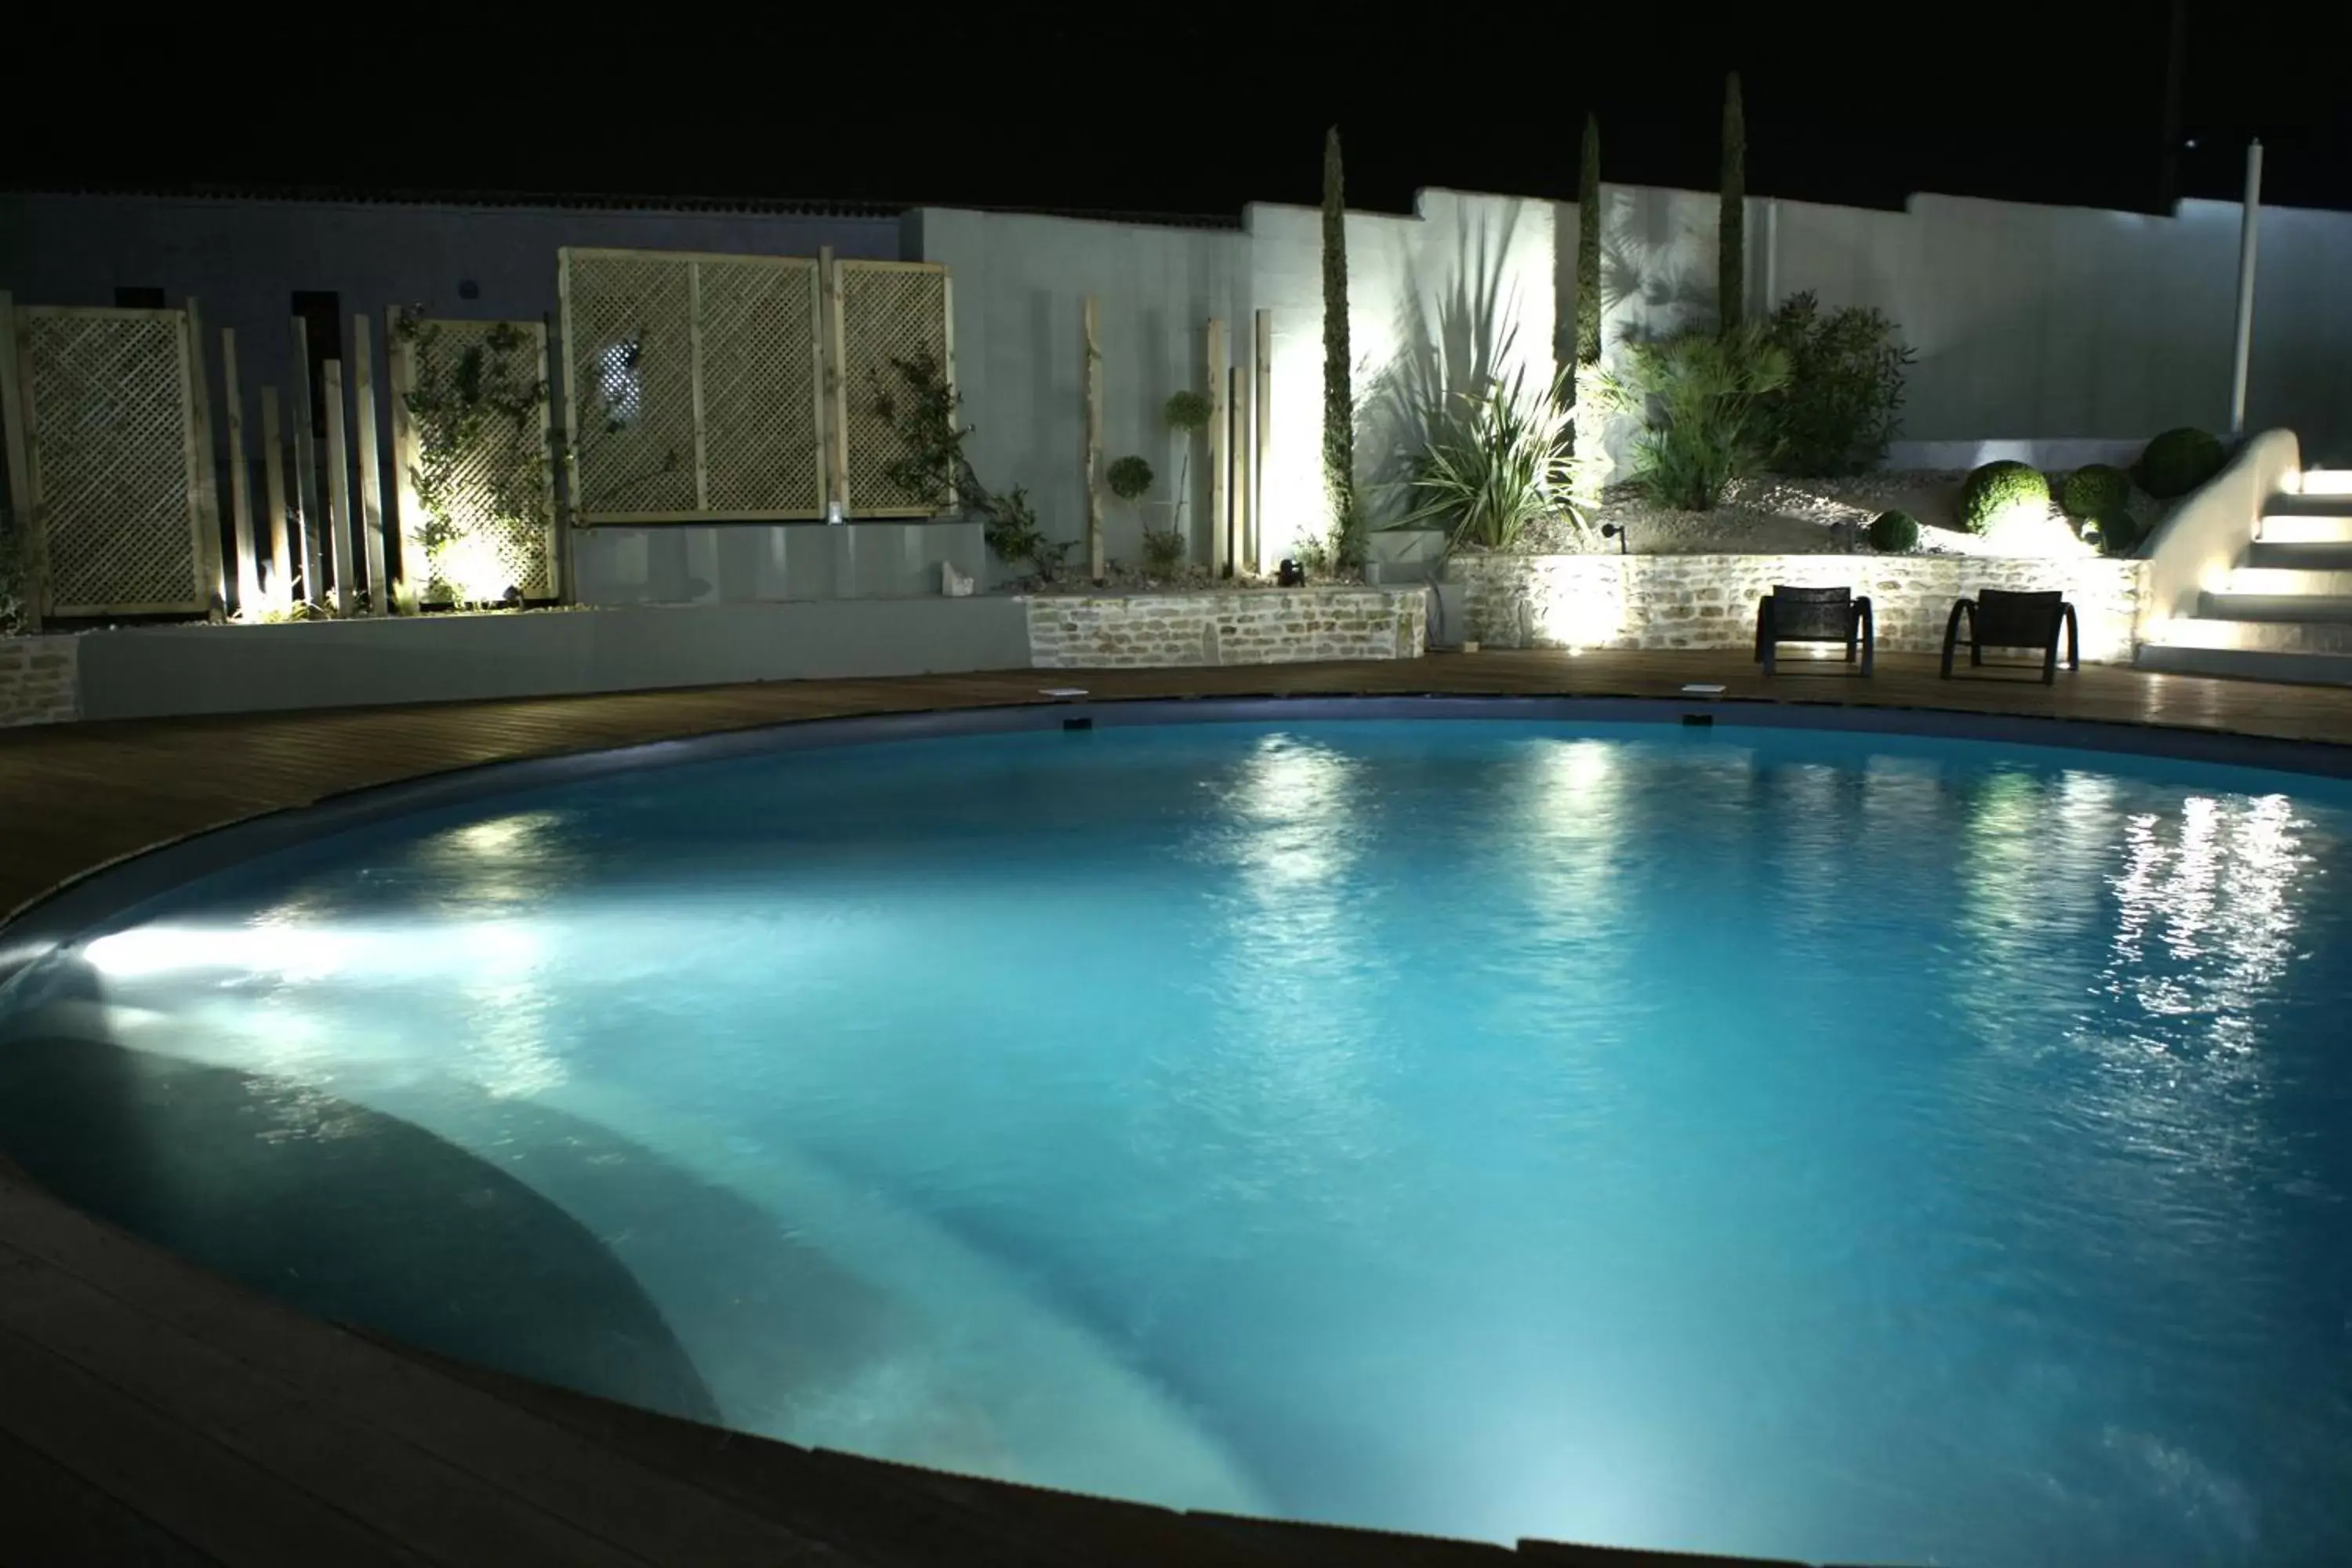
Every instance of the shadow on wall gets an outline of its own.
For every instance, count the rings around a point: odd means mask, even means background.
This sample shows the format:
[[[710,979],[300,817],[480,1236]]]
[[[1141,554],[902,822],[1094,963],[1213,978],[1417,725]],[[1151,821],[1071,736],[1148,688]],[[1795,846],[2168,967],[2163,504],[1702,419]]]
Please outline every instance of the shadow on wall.
[[[1438,291],[1425,289],[1416,269],[1407,265],[1394,327],[1395,355],[1384,365],[1360,369],[1356,381],[1366,389],[1357,403],[1355,436],[1360,491],[1370,526],[1376,529],[1397,521],[1412,505],[1407,483],[1433,433],[1433,421],[1484,391],[1512,356],[1517,333],[1509,300],[1507,259],[1517,222],[1516,213],[1459,238],[1449,280]]]

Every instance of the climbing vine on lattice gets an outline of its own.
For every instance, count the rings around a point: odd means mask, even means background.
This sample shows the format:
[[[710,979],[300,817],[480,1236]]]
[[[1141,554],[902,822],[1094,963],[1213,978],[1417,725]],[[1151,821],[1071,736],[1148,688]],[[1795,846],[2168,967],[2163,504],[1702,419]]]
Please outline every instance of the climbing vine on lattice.
[[[427,601],[467,603],[554,596],[549,563],[552,508],[545,450],[547,386],[541,333],[520,323],[432,321],[411,310],[396,316],[393,334],[409,357],[402,400],[408,423],[407,478],[420,514],[406,531],[425,559],[403,563],[407,575],[422,565]]]

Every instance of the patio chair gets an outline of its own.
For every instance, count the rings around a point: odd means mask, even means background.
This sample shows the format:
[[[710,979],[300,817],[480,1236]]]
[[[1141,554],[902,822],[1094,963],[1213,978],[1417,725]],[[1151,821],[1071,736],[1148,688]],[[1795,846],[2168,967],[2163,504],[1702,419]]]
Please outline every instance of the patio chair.
[[[1848,664],[1859,660],[1864,676],[1872,674],[1874,662],[1874,619],[1870,598],[1853,595],[1847,587],[1807,588],[1775,584],[1770,594],[1760,599],[1757,617],[1755,657],[1768,677],[1776,672],[1778,644],[1784,642],[1843,643]]]
[[[1942,647],[1941,676],[1949,679],[1964,620],[1967,624],[1970,666],[1982,667],[1984,647],[2034,648],[2042,651],[2042,683],[2054,684],[2062,627],[2067,643],[2067,667],[2079,669],[2079,629],[2074,607],[2056,591],[2020,592],[1984,588],[1976,596],[1958,598],[1951,611]]]

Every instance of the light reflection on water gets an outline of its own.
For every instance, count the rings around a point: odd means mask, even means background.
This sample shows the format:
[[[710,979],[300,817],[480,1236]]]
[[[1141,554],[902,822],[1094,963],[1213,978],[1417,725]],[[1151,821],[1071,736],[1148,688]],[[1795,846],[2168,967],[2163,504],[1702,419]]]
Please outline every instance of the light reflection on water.
[[[642,1285],[726,1419],[778,1435],[1059,1484],[1421,1531],[1887,1562],[2259,1563],[2344,1556],[2352,1473],[2351,1077],[2336,1058],[2352,984],[2342,879],[2352,814],[2324,790],[2252,774],[2135,775],[2082,757],[1862,738],[1445,724],[1185,727],[875,748],[634,774],[325,844],[201,887],[16,988],[14,1037],[109,1035],[154,1062],[234,1068],[237,1114],[173,1121],[188,1087],[90,1111],[91,1135],[365,1146],[390,1111],[510,1174],[572,1216]],[[218,1219],[190,1199],[147,1226],[203,1257]],[[31,1046],[0,1049],[0,1149],[37,1138],[6,1077]],[[607,1336],[594,1358],[541,1374],[618,1384],[640,1354]],[[720,1224],[730,1203],[767,1217],[768,1241]],[[535,1309],[593,1327],[579,1298]],[[495,1337],[442,1347],[499,1359]],[[462,1231],[466,1211],[404,1219]]]

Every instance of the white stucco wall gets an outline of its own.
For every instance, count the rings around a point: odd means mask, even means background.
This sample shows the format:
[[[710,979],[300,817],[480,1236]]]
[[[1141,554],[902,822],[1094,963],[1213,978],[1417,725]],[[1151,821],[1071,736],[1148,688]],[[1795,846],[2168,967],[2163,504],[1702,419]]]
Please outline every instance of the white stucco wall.
[[[1177,390],[1208,391],[1203,327],[1213,316],[1226,321],[1231,363],[1250,365],[1248,252],[1238,233],[926,207],[908,221],[922,259],[946,263],[952,278],[955,374],[971,437],[966,449],[982,483],[999,490],[1024,485],[1051,535],[1076,540],[1083,534],[1083,300],[1097,297],[1104,391],[1105,462],[1139,453],[1154,468],[1155,485],[1139,508],[1106,496],[1106,548],[1112,558],[1137,560],[1142,525],[1170,526],[1183,447],[1161,423],[1163,404]],[[1206,560],[1206,440],[1196,440],[1183,522],[1201,559]]]

